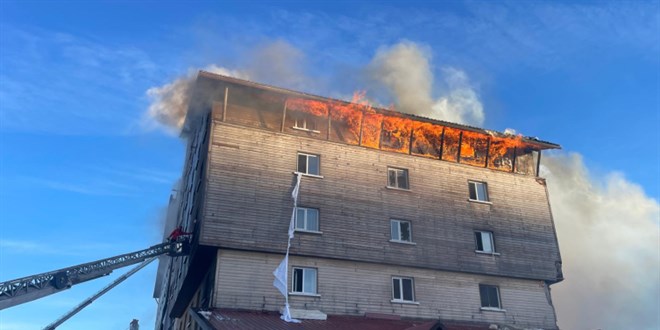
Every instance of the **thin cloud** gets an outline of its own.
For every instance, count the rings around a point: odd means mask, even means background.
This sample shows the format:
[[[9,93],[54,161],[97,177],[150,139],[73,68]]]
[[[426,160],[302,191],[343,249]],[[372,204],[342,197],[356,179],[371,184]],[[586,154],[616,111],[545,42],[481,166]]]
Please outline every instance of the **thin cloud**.
[[[103,196],[132,197],[138,196],[139,189],[138,186],[123,184],[104,179],[92,179],[85,182],[73,182],[48,179],[37,177],[23,177],[22,180],[27,183],[29,183],[50,189],[57,190],[85,195]]]
[[[113,243],[89,242],[67,244],[64,249],[61,242],[50,242],[19,239],[8,239],[2,238],[0,241],[0,248],[3,254],[20,255],[46,255],[69,256],[86,256],[99,251],[104,251],[116,247],[118,243]]]
[[[132,197],[143,195],[162,186],[170,187],[171,183],[179,177],[176,173],[149,168],[130,168],[120,165],[81,165],[79,166],[65,166],[63,170],[59,170],[56,175],[50,175],[46,173],[30,176],[23,176],[17,179],[23,185],[34,185],[49,189],[85,195],[97,196]]]
[[[121,166],[91,166],[88,170],[102,174],[106,174],[119,179],[128,181],[135,180],[144,182],[169,185],[179,177],[179,174],[173,172],[169,172],[156,169],[142,168],[128,168]]]
[[[140,91],[143,84],[161,71],[147,53],[133,46],[109,46],[82,37],[37,29],[25,30],[4,23],[0,28],[3,41],[3,60],[0,64],[2,71],[0,90],[0,101],[3,105],[0,109],[1,131],[41,132],[56,134],[76,135],[123,134],[126,125],[138,115]]]

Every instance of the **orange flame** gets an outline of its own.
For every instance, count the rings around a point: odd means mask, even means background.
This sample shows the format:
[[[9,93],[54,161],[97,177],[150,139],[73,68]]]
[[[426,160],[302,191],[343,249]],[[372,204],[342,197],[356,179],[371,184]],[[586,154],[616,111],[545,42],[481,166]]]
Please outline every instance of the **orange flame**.
[[[529,145],[523,141],[522,136],[508,137],[503,137],[492,135],[488,144],[489,136],[485,134],[413,120],[395,115],[383,114],[376,111],[367,100],[365,91],[358,91],[354,93],[351,103],[341,102],[320,101],[302,98],[287,98],[287,108],[294,111],[299,111],[315,116],[329,116],[333,123],[332,126],[350,132],[351,137],[343,135],[344,142],[351,143],[359,143],[367,147],[402,152],[410,151],[415,154],[435,158],[439,156],[444,160],[456,162],[460,150],[460,162],[478,166],[486,166],[495,169],[508,171],[512,170],[514,153],[514,148],[521,150]],[[459,136],[462,132],[461,143],[459,147]],[[442,150],[442,155],[437,154]],[[485,163],[488,156],[488,164]]]
[[[442,159],[450,161],[457,161],[458,151],[458,146],[460,130],[453,128],[446,127],[445,129],[443,145],[443,150]]]
[[[382,126],[383,130],[381,138],[381,148],[383,149],[404,152],[408,152],[410,144],[410,138],[413,122],[412,120],[406,118],[391,116],[385,116],[383,120],[383,124]]]
[[[316,116],[328,116],[328,103],[326,102],[306,99],[300,98],[288,98],[287,101],[287,109],[304,112]]]
[[[412,153],[429,157],[438,158],[441,145],[441,139],[444,126],[436,125],[429,123],[413,121],[413,144]]]
[[[461,146],[461,162],[477,166],[485,166],[486,158],[488,151],[488,136],[484,134],[468,131],[463,131]]]

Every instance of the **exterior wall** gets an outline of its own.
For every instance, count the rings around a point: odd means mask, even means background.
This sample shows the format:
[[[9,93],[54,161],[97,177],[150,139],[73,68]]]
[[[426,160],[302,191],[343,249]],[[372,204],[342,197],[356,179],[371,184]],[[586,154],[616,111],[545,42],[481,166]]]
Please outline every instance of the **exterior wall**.
[[[164,232],[166,237],[173,228],[181,225],[186,232],[195,232],[198,213],[202,208],[203,194],[203,179],[204,167],[207,162],[209,130],[209,115],[202,119],[201,117],[194,135],[188,137],[185,163],[183,169],[182,178],[176,188],[176,192],[171,198],[168,210],[168,223],[169,231]],[[159,259],[159,271],[157,276],[156,285],[161,285],[156,290],[159,294],[160,301],[158,309],[155,329],[165,329],[176,328],[169,316],[175,302],[180,295],[185,277],[188,273],[192,256],[168,257],[164,256]]]
[[[295,177],[297,151],[320,155],[322,178],[304,177],[301,185],[299,205],[320,209],[320,229],[324,234],[298,234],[292,243],[291,254],[462,272],[554,281],[558,279],[556,264],[560,258],[543,181],[530,176],[519,175],[459,164],[272,132],[213,121],[212,128],[204,217],[199,238],[201,244],[228,248],[283,253],[286,248],[286,236],[292,204],[290,194]],[[416,245],[390,243],[390,218],[409,220],[412,224],[412,238]],[[475,253],[474,230],[488,230],[494,233],[497,257]],[[386,188],[388,166],[408,169],[411,190],[405,191]],[[490,204],[468,202],[468,180],[487,181]]]
[[[319,297],[289,295],[290,308],[307,309],[317,309],[329,314],[361,315],[368,312],[400,315],[404,317],[489,322],[524,327],[556,329],[555,313],[546,295],[546,284],[541,281],[515,279],[395,266],[307,257],[291,257],[289,261],[289,290],[291,286],[291,266],[317,267]],[[282,259],[284,255],[219,249],[216,276],[215,307],[278,311],[284,304],[284,298],[273,286],[273,271]],[[392,303],[391,276],[414,277],[415,298],[419,305]],[[499,286],[503,312],[480,310],[479,283]]]

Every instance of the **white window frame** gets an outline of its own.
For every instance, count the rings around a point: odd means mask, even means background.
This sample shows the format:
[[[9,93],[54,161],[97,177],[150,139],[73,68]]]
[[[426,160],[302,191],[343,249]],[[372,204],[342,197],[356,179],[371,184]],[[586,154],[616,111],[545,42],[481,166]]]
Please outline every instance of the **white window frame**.
[[[300,115],[302,116],[298,116],[294,117],[294,126],[291,128],[298,130],[306,131],[316,133],[320,133],[320,131],[315,129],[309,128],[308,127],[308,122],[312,120],[313,119],[309,119],[304,115]]]
[[[413,242],[412,235],[412,224],[410,221],[398,219],[390,219],[390,238],[391,236],[390,242],[402,243],[411,244],[416,244]],[[407,223],[408,225],[408,232],[409,240],[403,240],[402,237],[402,232],[401,223]],[[392,229],[395,224],[397,229],[398,237],[394,237],[394,234]]]
[[[396,303],[402,303],[419,304],[415,299],[415,289],[414,278],[410,277],[392,276],[391,284],[392,292],[392,298],[391,302]],[[412,299],[410,300],[405,299],[403,280],[409,280],[411,284],[411,292]],[[398,293],[400,298],[396,298],[395,282],[399,281],[399,291]]]
[[[318,271],[316,268],[302,267],[292,267],[291,278],[291,292],[288,293],[291,295],[301,295],[318,296]],[[314,282],[313,292],[305,291],[305,282],[306,274],[311,273],[309,272],[313,272]],[[295,291],[296,287],[295,285],[296,275],[296,270],[302,270],[302,291]]]
[[[320,233],[320,214],[319,210],[315,208],[301,207],[296,207],[295,220],[295,231],[305,232]],[[316,223],[317,229],[310,229],[310,228],[308,215],[311,211],[316,213]],[[299,211],[304,211],[304,218],[302,219],[299,218]],[[302,222],[302,226],[299,226],[301,220]]]
[[[320,155],[301,152],[298,152],[296,156],[296,172],[294,173],[302,173],[302,174],[307,176],[322,177],[320,174]],[[317,174],[310,173],[309,168],[309,164],[310,164],[309,160],[312,156],[313,157],[317,158],[317,162],[318,166],[317,170]],[[306,158],[305,171],[300,171],[300,156],[305,156]]]
[[[468,180],[468,192],[469,200],[472,201],[486,203],[490,203],[488,191],[488,186],[486,182]],[[480,196],[479,190],[478,188],[479,186],[483,187],[482,194],[484,196]],[[474,199],[473,197],[471,191],[474,188]]]
[[[500,255],[496,251],[494,236],[493,232],[489,231],[484,231],[476,230],[474,235],[475,239],[475,252],[480,253],[494,255]],[[482,250],[479,249],[479,241],[481,240]],[[490,250],[486,249],[490,246]]]
[[[486,284],[479,284],[479,291],[481,310],[485,310],[496,311],[504,312],[505,311],[502,307],[502,304],[500,291],[499,286]],[[488,301],[488,305],[484,306],[483,302],[482,287],[489,289],[490,289],[494,288],[497,296],[497,306],[490,306],[490,296],[485,299]],[[490,293],[487,290],[486,293]]]
[[[409,173],[408,169],[398,168],[392,167],[388,167],[387,170],[387,186],[388,188],[404,190],[410,190],[410,182]],[[405,173],[406,181],[406,185],[405,187],[401,187],[401,185],[398,178],[400,178],[399,177],[398,173],[401,172]],[[390,182],[390,175],[391,171],[395,173],[394,178],[395,183]]]

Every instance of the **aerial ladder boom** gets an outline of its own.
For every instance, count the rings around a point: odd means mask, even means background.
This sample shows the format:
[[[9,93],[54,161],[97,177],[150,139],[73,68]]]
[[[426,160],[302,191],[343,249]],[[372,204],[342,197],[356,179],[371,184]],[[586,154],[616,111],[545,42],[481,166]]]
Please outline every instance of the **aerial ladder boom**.
[[[189,242],[186,240],[164,243],[152,246],[146,249],[99,260],[92,262],[35,275],[25,277],[0,283],[0,310],[47,296],[68,289],[74,285],[110,274],[113,270],[139,263],[151,258],[166,254],[170,256],[177,256],[187,254],[189,249]]]
[[[150,263],[156,259],[153,257],[144,261],[139,265],[134,268],[125,274],[122,275],[114,281],[92,296],[83,301],[83,302],[57,320],[45,327],[43,330],[54,330],[63,323],[89,305],[95,300],[113,288],[118,285],[132,275],[143,268]]]

